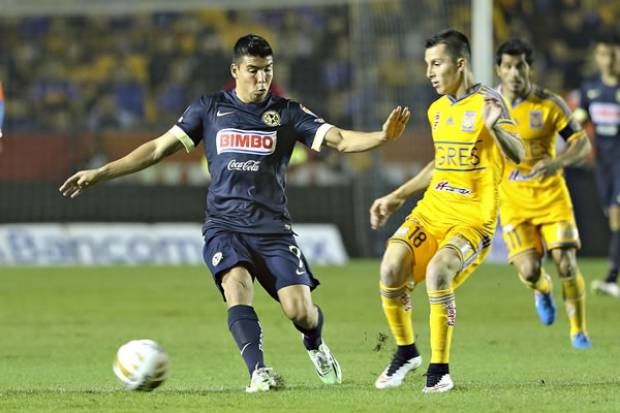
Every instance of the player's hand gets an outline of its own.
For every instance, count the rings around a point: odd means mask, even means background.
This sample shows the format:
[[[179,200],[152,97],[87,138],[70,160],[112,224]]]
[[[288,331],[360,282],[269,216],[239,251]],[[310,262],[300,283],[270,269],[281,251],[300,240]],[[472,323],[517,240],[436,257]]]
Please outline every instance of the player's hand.
[[[375,230],[384,225],[391,214],[399,208],[406,201],[391,194],[375,199],[369,211],[370,213],[370,222],[371,228]]]
[[[390,141],[400,137],[404,130],[409,120],[411,113],[408,107],[397,106],[397,107],[392,110],[387,119],[383,125],[382,130],[386,141]]]
[[[486,127],[490,130],[494,127],[497,121],[500,117],[502,113],[502,107],[500,101],[496,97],[486,94],[484,98],[483,119]]]
[[[532,176],[539,177],[547,178],[554,175],[560,168],[561,170],[561,165],[548,157],[537,162],[532,169],[531,174]]]
[[[67,179],[59,189],[63,196],[73,198],[77,197],[87,189],[95,184],[99,181],[99,174],[97,170],[83,170],[76,173]]]

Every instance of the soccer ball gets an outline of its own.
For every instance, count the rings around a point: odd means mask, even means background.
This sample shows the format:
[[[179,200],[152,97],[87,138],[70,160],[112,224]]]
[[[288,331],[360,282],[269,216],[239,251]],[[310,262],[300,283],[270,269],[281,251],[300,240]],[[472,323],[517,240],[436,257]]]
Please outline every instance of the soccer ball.
[[[146,339],[133,340],[123,345],[118,349],[115,360],[113,364],[113,370],[115,374],[127,390],[151,391],[161,385],[168,376],[169,366],[169,359],[162,347],[152,340]]]

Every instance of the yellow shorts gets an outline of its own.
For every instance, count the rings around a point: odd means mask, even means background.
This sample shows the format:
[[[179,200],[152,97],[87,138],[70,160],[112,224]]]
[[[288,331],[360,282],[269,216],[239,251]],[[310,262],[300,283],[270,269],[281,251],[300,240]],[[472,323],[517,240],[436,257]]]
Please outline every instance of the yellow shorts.
[[[513,261],[518,255],[528,251],[536,251],[540,256],[544,256],[545,250],[549,250],[562,247],[579,249],[581,245],[578,230],[574,219],[548,223],[540,223],[529,221],[523,222],[517,225],[509,224],[503,225],[503,238],[508,248],[509,252],[508,257],[509,261]]]
[[[458,274],[454,277],[452,287],[456,288],[461,285],[485,258],[490,249],[491,237],[471,226],[454,226],[446,228],[440,228],[427,224],[422,224],[422,220],[412,214],[401,225],[389,240],[390,243],[395,242],[406,244],[411,250],[413,257],[413,266],[411,273],[413,278],[414,286],[421,283],[425,280],[427,266],[431,259],[439,249],[444,247],[453,248],[460,256],[462,260],[462,267]]]

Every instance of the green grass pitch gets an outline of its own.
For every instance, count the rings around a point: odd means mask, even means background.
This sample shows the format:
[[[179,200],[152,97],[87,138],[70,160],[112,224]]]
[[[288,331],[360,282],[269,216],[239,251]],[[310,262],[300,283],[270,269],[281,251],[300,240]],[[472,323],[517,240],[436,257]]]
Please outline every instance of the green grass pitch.
[[[196,267],[74,268],[0,269],[0,412],[332,412],[404,412],[441,411],[464,412],[586,412],[616,412],[620,410],[620,300],[588,294],[588,322],[594,348],[581,352],[571,348],[559,284],[554,276],[558,316],[555,326],[542,326],[535,316],[532,294],[518,282],[513,269],[505,265],[484,264],[457,292],[457,319],[450,370],[457,387],[447,395],[422,395],[424,367],[411,374],[400,389],[377,391],[372,384],[389,359],[394,348],[392,338],[381,344],[377,337],[388,332],[378,298],[378,261],[354,261],[345,267],[314,267],[314,271],[323,283],[314,296],[326,315],[324,337],[343,367],[344,384],[333,388],[320,383],[301,343],[299,334],[281,314],[281,310],[258,286],[255,305],[264,329],[266,362],[286,379],[287,390],[246,396],[247,373],[226,326],[226,310],[206,268]],[[122,343],[135,338],[152,338],[168,351],[172,364],[171,377],[162,387],[151,393],[124,392],[110,369],[115,352]],[[429,357],[428,305],[423,286],[413,293],[415,326],[418,344],[426,363]],[[580,265],[588,281],[605,273],[604,261],[581,260]]]

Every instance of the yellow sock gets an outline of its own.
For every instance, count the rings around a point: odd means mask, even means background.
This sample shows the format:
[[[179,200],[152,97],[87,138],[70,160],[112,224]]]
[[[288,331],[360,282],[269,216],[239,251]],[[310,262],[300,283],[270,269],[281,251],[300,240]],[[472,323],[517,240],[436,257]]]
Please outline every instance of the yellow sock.
[[[564,302],[567,314],[570,324],[570,333],[572,337],[579,332],[587,333],[586,327],[585,306],[585,282],[581,273],[579,273],[574,277],[562,280]]]
[[[410,291],[406,285],[394,288],[387,287],[380,282],[381,299],[384,312],[390,329],[397,345],[409,345],[414,343],[414,334],[411,316],[411,308]]]
[[[427,291],[430,303],[430,325],[431,347],[431,359],[430,363],[449,363],[449,359],[452,337],[456,316],[456,309],[454,291],[451,287],[450,289],[434,291]]]
[[[536,283],[532,283],[528,281],[519,274],[519,279],[528,287],[541,293],[546,294],[550,293],[552,288],[551,277],[541,268],[541,274]]]

